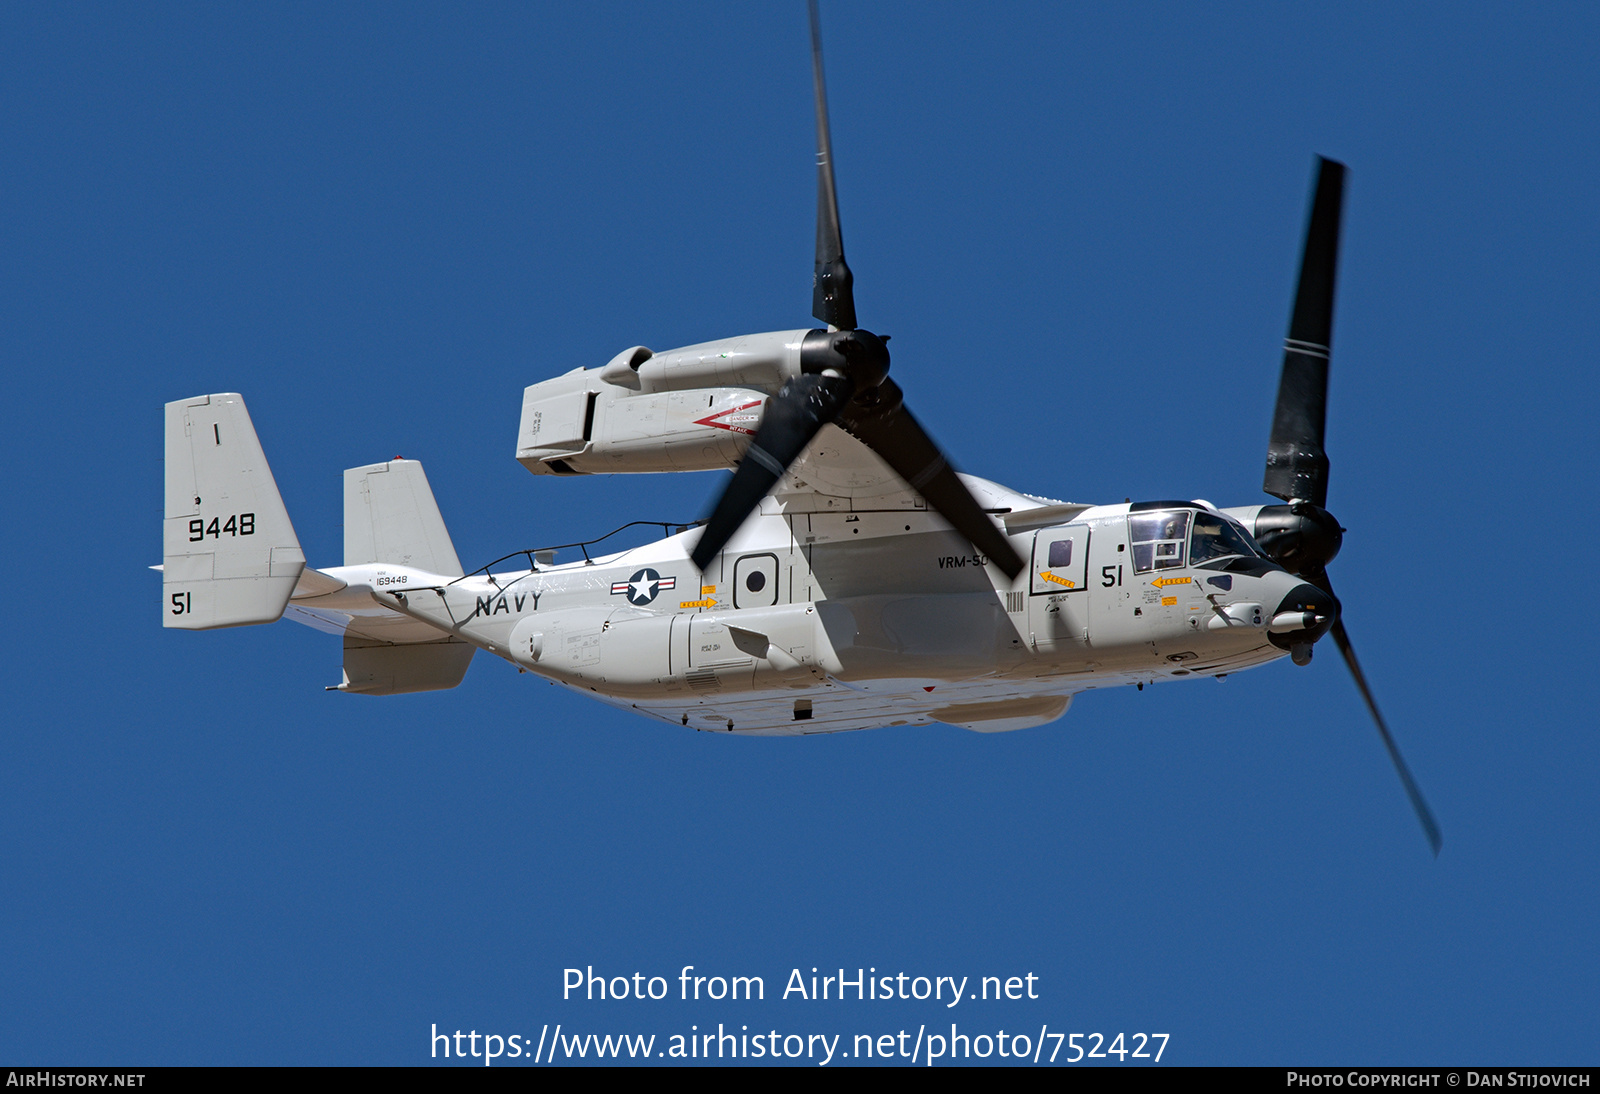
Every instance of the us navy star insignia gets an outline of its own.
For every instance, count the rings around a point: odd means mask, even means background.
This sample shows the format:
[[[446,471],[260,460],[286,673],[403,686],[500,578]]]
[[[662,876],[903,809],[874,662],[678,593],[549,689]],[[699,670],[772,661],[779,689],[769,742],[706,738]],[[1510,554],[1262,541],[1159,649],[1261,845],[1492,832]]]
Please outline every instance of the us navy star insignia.
[[[627,581],[612,583],[611,594],[625,594],[631,604],[642,606],[651,603],[661,590],[675,588],[675,577],[662,577],[654,569],[644,568],[633,574]]]

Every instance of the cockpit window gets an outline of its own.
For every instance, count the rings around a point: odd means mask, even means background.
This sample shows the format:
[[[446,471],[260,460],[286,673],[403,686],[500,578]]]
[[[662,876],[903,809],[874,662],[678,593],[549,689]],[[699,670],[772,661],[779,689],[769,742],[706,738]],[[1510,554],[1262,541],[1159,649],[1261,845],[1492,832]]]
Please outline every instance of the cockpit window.
[[[1193,533],[1190,549],[1190,561],[1196,565],[1212,559],[1235,556],[1260,556],[1260,550],[1240,527],[1220,515],[1202,511],[1195,514]]]
[[[1179,568],[1184,565],[1184,550],[1189,534],[1191,510],[1133,514],[1129,516],[1130,541],[1135,571],[1141,573],[1155,570]]]

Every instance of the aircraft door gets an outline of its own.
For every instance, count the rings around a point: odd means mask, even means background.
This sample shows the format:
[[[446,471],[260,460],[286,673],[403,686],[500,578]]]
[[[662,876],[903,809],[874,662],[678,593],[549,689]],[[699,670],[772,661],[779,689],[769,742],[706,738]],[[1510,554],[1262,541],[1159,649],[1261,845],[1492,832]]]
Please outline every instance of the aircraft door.
[[[1036,532],[1030,571],[1029,621],[1032,648],[1041,653],[1070,654],[1086,650],[1089,602],[1087,578],[1090,530],[1086,524]]]
[[[779,564],[775,554],[763,553],[743,556],[735,561],[733,583],[733,601],[735,609],[767,607],[778,604],[779,594]]]

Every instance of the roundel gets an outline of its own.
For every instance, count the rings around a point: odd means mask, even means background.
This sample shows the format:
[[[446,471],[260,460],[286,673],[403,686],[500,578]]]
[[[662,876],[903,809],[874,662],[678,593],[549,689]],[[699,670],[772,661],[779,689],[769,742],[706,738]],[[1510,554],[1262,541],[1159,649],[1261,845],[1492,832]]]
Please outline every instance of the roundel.
[[[675,578],[669,577],[664,578],[656,571],[650,568],[643,568],[634,573],[627,581],[615,582],[611,588],[611,593],[625,595],[632,605],[642,606],[652,603],[661,590],[675,588]]]

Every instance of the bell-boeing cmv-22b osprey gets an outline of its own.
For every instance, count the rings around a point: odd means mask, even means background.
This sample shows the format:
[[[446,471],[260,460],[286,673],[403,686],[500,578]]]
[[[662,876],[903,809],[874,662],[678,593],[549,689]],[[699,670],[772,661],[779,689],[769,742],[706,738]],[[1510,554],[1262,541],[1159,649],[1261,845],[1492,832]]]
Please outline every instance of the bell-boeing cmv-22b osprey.
[[[1281,504],[1219,508],[1203,500],[1067,505],[958,473],[912,414],[889,370],[888,339],[859,326],[841,237],[815,4],[811,5],[819,190],[813,314],[826,328],[747,335],[661,352],[633,346],[594,371],[581,368],[524,389],[516,458],[536,475],[735,470],[709,519],[638,548],[583,559],[556,565],[553,550],[524,550],[464,574],[420,463],[401,459],[346,470],[344,565],[309,570],[241,396],[215,393],[166,404],[163,616],[166,627],[199,630],[291,619],[344,637],[342,691],[379,696],[456,687],[479,649],[536,675],[674,725],[755,735],[790,735],[941,722],[989,733],[1051,723],[1084,690],[1230,673],[1287,657],[1305,666],[1317,641],[1331,635],[1359,688],[1436,854],[1441,835],[1376,706],[1346,632],[1327,571],[1344,531],[1325,507],[1329,467],[1323,440],[1344,166],[1320,159],[1262,484]]]

